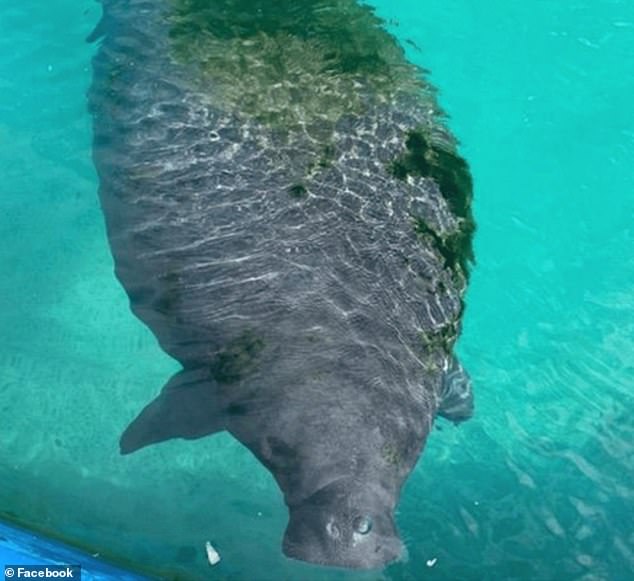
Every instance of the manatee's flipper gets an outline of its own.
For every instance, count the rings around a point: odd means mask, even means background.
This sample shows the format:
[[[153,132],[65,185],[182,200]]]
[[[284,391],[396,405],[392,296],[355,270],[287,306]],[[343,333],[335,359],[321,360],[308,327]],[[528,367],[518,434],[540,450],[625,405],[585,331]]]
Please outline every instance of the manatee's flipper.
[[[173,376],[156,399],[149,404],[126,429],[120,439],[120,449],[122,454],[128,454],[148,445],[174,438],[196,439],[225,429],[223,411],[214,382],[207,370],[183,370]]]
[[[442,381],[441,399],[437,414],[453,422],[458,423],[469,419],[473,414],[474,407],[472,385],[471,378],[454,355],[448,370],[446,371]]]
[[[101,17],[99,21],[95,26],[94,30],[86,37],[85,41],[88,43],[93,43],[100,39],[106,35],[107,27],[107,20],[108,20],[104,7],[104,12]]]

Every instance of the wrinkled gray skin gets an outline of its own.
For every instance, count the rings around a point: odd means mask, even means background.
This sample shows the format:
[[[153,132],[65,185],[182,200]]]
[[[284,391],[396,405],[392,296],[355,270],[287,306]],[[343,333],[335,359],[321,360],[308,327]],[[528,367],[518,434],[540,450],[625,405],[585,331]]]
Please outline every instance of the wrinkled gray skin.
[[[132,311],[152,329],[162,348],[184,366],[125,432],[121,440],[122,454],[171,438],[197,438],[227,429],[270,470],[283,492],[290,516],[282,547],[287,556],[319,564],[355,568],[378,568],[399,557],[402,549],[393,516],[402,485],[416,463],[437,413],[459,421],[471,415],[472,401],[467,375],[441,346],[421,350],[420,335],[452,325],[460,317],[460,288],[444,269],[438,253],[415,236],[411,215],[421,215],[441,232],[456,224],[436,186],[430,180],[398,181],[386,172],[386,164],[402,152],[407,130],[431,123],[426,110],[408,102],[376,107],[360,118],[341,118],[336,130],[334,163],[306,182],[308,197],[296,201],[287,190],[305,174],[301,135],[292,143],[277,142],[270,129],[213,108],[188,80],[188,70],[168,59],[167,34],[157,3],[105,1],[90,101],[94,122],[94,158],[100,180],[100,195],[117,275],[129,295]],[[248,355],[237,363],[225,364],[237,341]]]

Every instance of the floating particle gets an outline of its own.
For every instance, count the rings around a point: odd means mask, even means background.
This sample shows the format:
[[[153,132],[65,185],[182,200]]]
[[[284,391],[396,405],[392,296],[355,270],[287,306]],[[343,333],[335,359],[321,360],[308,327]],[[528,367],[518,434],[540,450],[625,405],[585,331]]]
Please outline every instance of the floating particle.
[[[205,545],[206,553],[208,562],[212,566],[216,565],[220,560],[220,555],[211,544],[208,540]]]

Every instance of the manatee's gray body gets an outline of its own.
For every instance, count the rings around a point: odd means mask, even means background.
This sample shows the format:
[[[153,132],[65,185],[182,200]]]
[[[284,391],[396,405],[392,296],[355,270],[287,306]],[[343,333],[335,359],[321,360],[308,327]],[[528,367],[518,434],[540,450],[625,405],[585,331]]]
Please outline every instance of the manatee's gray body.
[[[412,216],[423,218],[441,236],[457,228],[457,219],[432,179],[397,179],[386,169],[403,151],[408,130],[434,126],[426,104],[406,97],[383,103],[368,101],[362,115],[343,115],[336,121],[327,163],[306,177],[314,141],[310,129],[285,136],[265,124],[219,107],[191,82],[191,71],[170,56],[169,29],[159,3],[105,1],[90,101],[94,120],[94,157],[100,180],[100,194],[117,275],[129,295],[133,312],[151,328],[163,349],[184,366],[125,432],[120,443],[124,453],[173,437],[196,438],[226,429],[253,452],[278,480],[291,514],[283,549],[288,556],[324,564],[360,568],[378,567],[397,557],[401,549],[392,516],[403,483],[415,464],[438,412],[458,421],[471,414],[471,393],[465,374],[450,353],[461,315],[465,279],[448,270],[432,239],[415,234]],[[446,335],[453,330],[449,341],[422,340]]]

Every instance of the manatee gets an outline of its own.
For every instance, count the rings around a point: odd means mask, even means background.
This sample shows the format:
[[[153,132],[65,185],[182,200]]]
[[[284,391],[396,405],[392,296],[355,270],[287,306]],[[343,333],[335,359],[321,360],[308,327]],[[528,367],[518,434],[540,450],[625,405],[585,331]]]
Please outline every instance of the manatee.
[[[282,491],[290,516],[281,547],[287,557],[323,565],[359,569],[381,568],[401,555],[403,548],[393,517],[402,487],[417,461],[437,415],[461,422],[473,415],[472,382],[453,352],[464,310],[464,297],[473,260],[472,177],[421,70],[408,62],[400,45],[370,8],[351,0],[102,0],[103,16],[90,40],[98,42],[88,100],[94,127],[93,156],[99,179],[99,193],[116,274],[129,298],[132,312],[151,329],[162,349],[182,366],[124,432],[119,443],[123,455],[172,438],[196,439],[227,430],[269,470]]]

